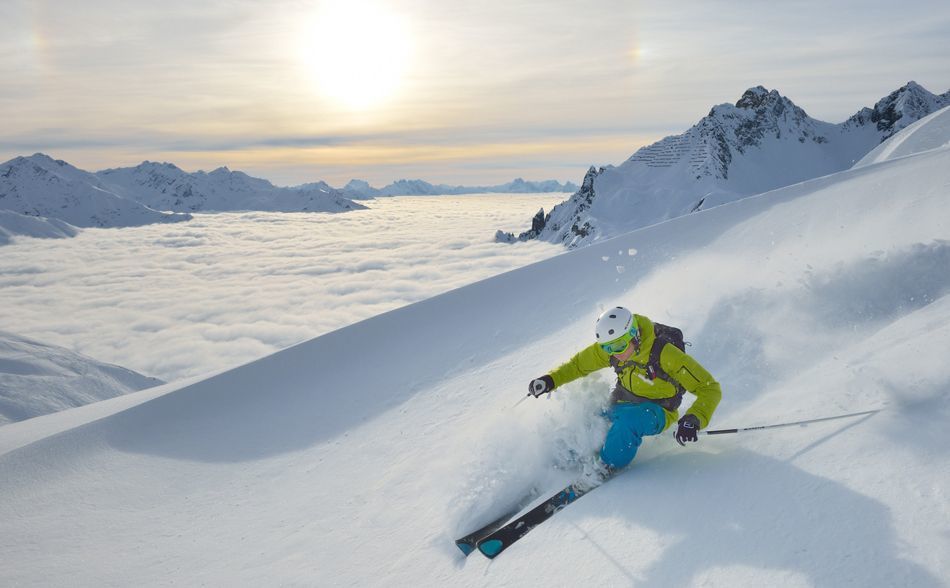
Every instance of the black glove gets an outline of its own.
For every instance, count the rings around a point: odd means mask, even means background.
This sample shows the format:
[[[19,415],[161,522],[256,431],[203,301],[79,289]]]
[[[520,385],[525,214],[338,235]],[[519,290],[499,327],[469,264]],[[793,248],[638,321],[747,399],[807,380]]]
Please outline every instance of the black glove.
[[[536,397],[536,398],[545,393],[549,393],[553,391],[555,386],[552,376],[546,374],[531,381],[529,385],[529,395]]]
[[[678,428],[675,434],[675,438],[680,445],[685,446],[685,442],[694,442],[698,441],[698,432],[700,428],[699,418],[692,414],[687,414],[678,421]]]

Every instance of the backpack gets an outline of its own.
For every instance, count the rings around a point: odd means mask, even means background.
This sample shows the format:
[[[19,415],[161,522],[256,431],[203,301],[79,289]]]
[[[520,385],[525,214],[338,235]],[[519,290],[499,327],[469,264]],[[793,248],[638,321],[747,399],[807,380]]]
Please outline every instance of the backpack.
[[[676,327],[666,325],[659,323],[654,323],[654,330],[657,341],[665,341],[665,343],[673,344],[676,347],[685,352],[686,344],[682,330]],[[653,347],[656,349],[656,342]]]
[[[650,379],[660,378],[671,383],[680,391],[682,387],[663,370],[660,364],[660,355],[667,344],[671,344],[685,352],[686,343],[681,329],[659,323],[653,323],[655,338],[647,364],[635,364],[645,369]],[[611,356],[610,362],[618,376],[623,370],[625,366]]]

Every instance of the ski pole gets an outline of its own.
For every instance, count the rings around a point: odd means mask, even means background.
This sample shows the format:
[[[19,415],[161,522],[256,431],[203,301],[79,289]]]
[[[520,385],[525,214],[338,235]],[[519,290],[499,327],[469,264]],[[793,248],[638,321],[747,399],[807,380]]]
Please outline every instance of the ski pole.
[[[521,404],[527,398],[531,396],[530,392],[529,394],[522,398],[511,407],[514,408]]]
[[[794,426],[798,425],[802,426],[813,423],[872,414],[879,412],[881,409],[866,411],[828,417],[819,418],[801,421],[768,425],[739,428],[702,431],[705,435],[711,435],[730,434],[748,431]]]
[[[523,397],[512,406],[512,408],[514,408],[521,404],[521,403],[529,397],[531,397],[535,395],[530,392],[525,396]],[[547,394],[549,399],[551,396],[551,392],[550,390],[548,391],[543,394]]]

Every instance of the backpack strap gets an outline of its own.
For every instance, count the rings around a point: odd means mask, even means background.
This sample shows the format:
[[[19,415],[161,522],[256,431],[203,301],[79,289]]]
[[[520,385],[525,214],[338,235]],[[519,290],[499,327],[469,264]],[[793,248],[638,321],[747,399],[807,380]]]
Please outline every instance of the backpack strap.
[[[620,375],[627,367],[637,367],[645,371],[649,379],[652,380],[659,378],[672,384],[676,387],[678,391],[683,387],[680,384],[666,373],[661,366],[660,357],[664,348],[669,344],[676,346],[674,342],[659,334],[654,340],[651,350],[649,358],[646,364],[641,363],[631,360],[622,363],[613,355],[609,356],[609,362],[616,374]]]
[[[673,385],[676,393],[673,397],[662,399],[655,399],[638,396],[625,389],[615,391],[614,396],[619,400],[631,402],[643,402],[647,401],[656,403],[670,410],[676,410],[679,406],[686,391],[684,387],[663,370],[660,363],[660,357],[663,350],[668,344],[676,344],[664,337],[658,336],[653,342],[648,363],[644,364],[630,360],[622,363],[614,356],[609,356],[609,362],[618,376],[617,388],[624,388],[620,385],[619,377],[624,370],[629,367],[637,367],[645,371],[650,381],[659,378]]]

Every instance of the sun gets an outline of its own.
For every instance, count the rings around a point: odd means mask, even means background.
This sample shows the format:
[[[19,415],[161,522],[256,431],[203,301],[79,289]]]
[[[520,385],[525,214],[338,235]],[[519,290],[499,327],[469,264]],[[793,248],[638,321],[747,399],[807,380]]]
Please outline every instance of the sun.
[[[305,32],[304,63],[320,93],[349,109],[362,110],[378,106],[393,98],[401,89],[409,64],[411,52],[411,37],[407,20],[376,2],[356,0],[325,1]]]

